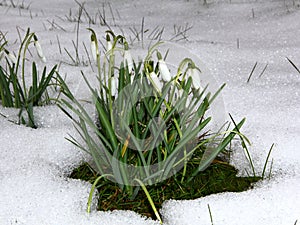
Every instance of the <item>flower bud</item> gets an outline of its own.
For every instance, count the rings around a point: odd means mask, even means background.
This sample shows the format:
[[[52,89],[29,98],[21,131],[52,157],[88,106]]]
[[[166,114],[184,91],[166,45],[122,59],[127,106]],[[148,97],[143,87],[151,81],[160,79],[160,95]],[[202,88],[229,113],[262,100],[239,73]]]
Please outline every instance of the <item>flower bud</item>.
[[[159,92],[161,92],[163,85],[161,81],[159,79],[156,73],[152,71],[149,75],[150,82],[151,82],[155,89]]]
[[[46,58],[43,53],[40,43],[39,44],[38,39],[36,35],[33,36],[34,40],[34,45],[36,49],[37,53],[39,57],[43,63],[46,63]]]
[[[130,74],[133,70],[133,60],[131,54],[129,50],[128,44],[126,41],[124,44],[124,63],[125,67],[128,66],[128,70]]]
[[[157,53],[158,60],[159,66],[159,70],[161,77],[164,80],[162,81],[169,82],[172,78],[170,72],[165,62],[162,58],[161,54],[158,51]]]
[[[98,47],[96,42],[97,42],[96,36],[93,34],[91,34],[91,41],[90,46],[92,57],[95,62],[97,62],[97,55],[99,55],[99,52]]]
[[[109,52],[112,48],[112,43],[109,35],[107,33],[106,38],[107,43],[106,52]]]
[[[10,61],[14,64],[18,63],[17,62],[17,59],[12,53],[5,49],[4,50],[5,52]]]
[[[113,76],[111,78],[111,96],[115,96],[117,93],[117,84],[118,80]]]
[[[201,72],[199,68],[198,68],[193,64],[189,64],[188,67],[188,69],[186,73],[187,73],[187,77],[191,77],[192,79],[192,84],[193,88],[197,89],[197,90],[201,88]]]

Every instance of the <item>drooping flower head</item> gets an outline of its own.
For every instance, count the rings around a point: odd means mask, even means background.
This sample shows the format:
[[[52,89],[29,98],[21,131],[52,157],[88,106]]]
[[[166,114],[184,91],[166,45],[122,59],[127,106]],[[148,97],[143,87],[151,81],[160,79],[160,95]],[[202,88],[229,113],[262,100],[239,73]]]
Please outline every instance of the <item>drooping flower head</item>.
[[[6,49],[4,49],[4,51],[9,59],[13,64],[17,64],[17,58],[10,52]]]
[[[151,83],[158,92],[161,93],[163,86],[163,84],[156,73],[154,72],[153,67],[150,63],[151,62],[148,62],[144,65],[146,65],[146,74],[148,75],[147,77],[149,81],[149,83]]]
[[[125,68],[127,65],[129,73],[131,73],[133,70],[133,61],[129,48],[128,44],[125,40],[124,45],[124,62]]]
[[[112,76],[111,79],[110,83],[111,81],[111,96],[116,96],[117,92],[117,89],[118,79],[115,78],[117,77]]]
[[[106,52],[108,52],[112,49],[112,45],[113,45],[111,41],[111,39],[109,35],[110,34],[106,34],[106,40],[107,44],[106,48]]]
[[[43,53],[41,46],[36,35],[34,33],[33,39],[34,37],[34,45],[36,49],[37,53],[39,57],[43,63],[46,63],[46,58]]]
[[[94,61],[97,62],[97,56],[99,55],[99,51],[97,41],[96,35],[93,32],[91,35],[91,44],[90,42],[91,53]]]
[[[162,58],[161,54],[158,52],[157,51],[158,64],[160,75],[163,81],[168,82],[172,79],[172,77],[168,68],[165,61]]]
[[[201,88],[201,71],[198,67],[194,66],[196,65],[192,62],[188,64],[188,68],[186,73],[187,75],[187,77],[191,77],[192,79],[192,84],[193,88],[197,90]]]

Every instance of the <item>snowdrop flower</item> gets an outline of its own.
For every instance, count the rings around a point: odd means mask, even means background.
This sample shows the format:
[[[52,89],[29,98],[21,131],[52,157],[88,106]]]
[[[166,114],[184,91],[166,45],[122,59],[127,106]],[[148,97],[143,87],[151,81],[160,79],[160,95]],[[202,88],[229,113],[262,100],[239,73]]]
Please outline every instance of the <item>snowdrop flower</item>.
[[[96,42],[97,41],[96,37],[92,32],[91,37],[91,44],[90,42],[91,53],[94,61],[97,62],[97,57],[99,54],[98,46]]]
[[[112,48],[112,43],[109,35],[107,33],[106,38],[107,43],[106,52],[109,52]]]
[[[159,79],[156,73],[152,71],[149,75],[149,77],[150,81],[155,88],[158,92],[161,92],[163,85],[161,81]]]
[[[38,39],[36,35],[33,36],[34,40],[34,45],[36,49],[38,55],[43,63],[46,63],[46,58],[43,53],[40,43],[39,44]]]
[[[17,59],[12,53],[5,49],[4,50],[5,52],[10,61],[14,64],[18,63],[17,62]]]
[[[124,44],[124,63],[125,67],[127,64],[128,68],[130,74],[133,70],[133,60],[131,54],[129,50],[128,44],[126,41]]]
[[[111,96],[116,96],[117,92],[117,84],[118,80],[113,76],[111,78]]]
[[[158,60],[159,66],[159,70],[161,77],[164,80],[162,81],[169,82],[172,78],[170,72],[165,62],[162,58],[161,54],[158,51],[157,53]]]
[[[191,63],[190,62],[188,66],[187,73],[186,71],[187,76],[192,78],[192,84],[193,88],[198,90],[199,89],[201,88],[201,82],[200,77],[201,79],[201,73],[200,69],[195,66],[195,65]]]

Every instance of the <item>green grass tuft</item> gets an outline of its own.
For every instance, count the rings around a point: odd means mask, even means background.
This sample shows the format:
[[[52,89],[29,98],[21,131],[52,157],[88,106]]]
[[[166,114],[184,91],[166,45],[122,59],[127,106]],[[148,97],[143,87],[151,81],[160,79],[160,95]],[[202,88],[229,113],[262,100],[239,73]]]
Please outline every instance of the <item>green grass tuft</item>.
[[[254,183],[262,179],[261,177],[238,177],[237,174],[238,171],[231,165],[225,162],[220,159],[216,159],[206,170],[198,174],[191,182],[181,184],[179,176],[174,176],[158,184],[146,187],[156,207],[160,209],[164,201],[171,199],[178,200],[184,200],[194,199],[217,193],[228,192],[241,192],[253,188]],[[132,210],[145,216],[155,219],[157,218],[150,205],[144,193],[145,192],[138,192],[134,199],[120,188],[116,183],[104,179],[98,183],[97,188],[98,192],[97,197],[98,201],[98,205],[97,209],[102,211],[115,210]],[[86,162],[73,171],[69,178],[84,180],[93,183],[98,177],[97,172],[92,169]]]

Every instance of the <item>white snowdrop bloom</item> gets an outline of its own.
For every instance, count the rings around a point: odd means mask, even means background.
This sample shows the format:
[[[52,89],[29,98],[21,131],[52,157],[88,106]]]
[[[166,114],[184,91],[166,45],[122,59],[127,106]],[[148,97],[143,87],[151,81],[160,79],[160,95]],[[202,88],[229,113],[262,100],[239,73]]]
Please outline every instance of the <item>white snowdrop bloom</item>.
[[[17,63],[17,59],[12,53],[5,49],[6,50],[4,50],[7,56],[12,63],[15,64]]]
[[[109,52],[112,48],[112,43],[110,39],[110,37],[107,33],[106,38],[107,44],[106,48],[106,52]]]
[[[156,73],[152,71],[149,75],[149,77],[150,81],[155,88],[158,92],[161,92],[163,85],[161,81],[158,77]]]
[[[162,78],[165,82],[169,82],[172,78],[169,70],[164,60],[159,60],[159,70]]]
[[[96,46],[95,41],[92,41],[90,46],[91,50],[92,57],[95,62],[97,59]]]
[[[109,41],[107,43],[107,51],[110,51],[112,48],[112,43],[113,42]]]
[[[111,94],[112,96],[116,96],[117,92],[117,85],[118,79],[114,78],[116,77],[111,77]]]
[[[159,70],[161,77],[163,81],[168,82],[172,79],[172,77],[166,63],[162,58],[161,54],[158,51],[157,54],[159,66]]]
[[[201,73],[199,69],[192,65],[191,67],[190,65],[187,71],[187,77],[191,77],[192,79],[192,84],[193,88],[197,89],[197,90],[201,88]]]
[[[97,56],[99,55],[99,51],[98,46],[97,39],[94,33],[92,33],[91,36],[91,41],[90,46],[92,57],[95,62],[97,62]]]
[[[129,73],[131,73],[133,70],[133,59],[131,55],[130,51],[128,47],[128,43],[126,42],[125,41],[124,48],[125,46],[124,51],[124,66],[126,66],[127,64]]]
[[[43,53],[41,46],[36,35],[32,36],[34,37],[34,45],[36,49],[37,53],[39,57],[43,63],[46,63],[46,58]]]

